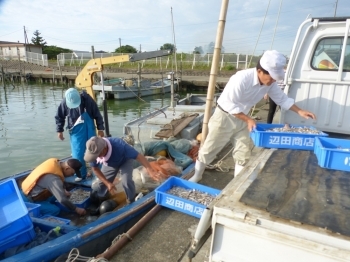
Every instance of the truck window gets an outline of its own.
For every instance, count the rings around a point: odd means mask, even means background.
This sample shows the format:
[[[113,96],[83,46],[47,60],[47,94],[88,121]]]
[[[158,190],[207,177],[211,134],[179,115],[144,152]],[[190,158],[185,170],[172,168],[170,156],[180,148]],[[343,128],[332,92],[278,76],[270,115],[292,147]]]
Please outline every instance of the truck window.
[[[343,37],[334,37],[332,38],[325,38],[319,41],[315,50],[312,60],[311,67],[316,70],[337,71],[338,69],[341,56],[342,47],[343,43]],[[348,38],[346,49],[344,65],[344,71],[350,71],[350,39]]]

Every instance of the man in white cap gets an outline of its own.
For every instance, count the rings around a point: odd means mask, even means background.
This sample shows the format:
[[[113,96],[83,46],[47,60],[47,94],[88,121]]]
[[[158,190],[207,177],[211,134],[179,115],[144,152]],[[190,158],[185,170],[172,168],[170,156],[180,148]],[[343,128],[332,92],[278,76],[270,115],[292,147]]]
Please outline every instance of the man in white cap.
[[[158,173],[152,168],[146,158],[122,139],[115,137],[102,138],[96,136],[89,139],[86,144],[86,150],[84,158],[85,162],[89,162],[93,172],[100,179],[95,182],[91,186],[93,190],[91,194],[94,198],[96,196],[102,201],[108,196],[108,190],[113,195],[117,193],[113,182],[119,170],[121,174],[122,184],[127,198],[127,202],[133,202],[136,194],[134,182],[132,178],[133,168],[133,161],[136,160],[145,167],[151,177],[159,177]],[[100,170],[99,165],[103,165]]]
[[[200,181],[206,166],[211,163],[226,144],[230,141],[234,147],[233,156],[235,163],[235,169],[234,176],[238,175],[250,158],[252,145],[249,133],[257,126],[255,120],[248,116],[249,110],[267,94],[282,108],[286,110],[292,110],[302,117],[315,119],[316,117],[313,113],[303,110],[294,104],[294,100],[287,96],[275,82],[284,79],[284,69],[286,62],[285,56],[275,50],[268,50],[263,55],[255,68],[246,69],[238,72],[230,78],[221,95],[217,102],[217,107],[208,124],[209,131],[205,141],[199,151],[197,160],[195,166],[195,174],[190,180],[194,182]]]
[[[96,129],[94,119],[96,123],[98,132],[98,136],[104,137],[104,121],[96,103],[85,91],[79,93],[77,89],[73,88],[69,88],[65,93],[65,97],[60,104],[55,117],[56,121],[56,132],[57,130],[59,140],[64,140],[63,132],[64,130],[65,120],[67,117],[67,129],[69,130],[72,155],[72,157],[78,159],[83,165],[80,171],[81,175],[76,177],[76,182],[86,178],[87,174],[87,169],[84,160],[84,155],[86,147],[86,143],[88,139],[96,135]]]

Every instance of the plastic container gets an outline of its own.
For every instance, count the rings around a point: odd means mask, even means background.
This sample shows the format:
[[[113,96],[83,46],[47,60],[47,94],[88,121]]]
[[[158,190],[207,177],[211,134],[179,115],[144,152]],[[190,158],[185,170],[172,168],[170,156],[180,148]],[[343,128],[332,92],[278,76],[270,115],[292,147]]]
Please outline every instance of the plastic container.
[[[39,204],[31,203],[29,202],[25,202],[25,204],[28,210],[29,215],[32,217],[40,217],[40,209],[41,205]]]
[[[283,124],[257,124],[256,129],[251,132],[250,135],[256,147],[279,148],[291,149],[304,150],[314,150],[315,137],[324,137],[329,135],[322,132],[319,134],[290,133],[288,132],[278,132],[268,131],[268,129],[275,128],[280,128],[284,126]],[[291,125],[291,127],[306,127],[304,126],[297,126]],[[306,126],[311,129],[317,129],[311,126]]]
[[[68,225],[70,224],[70,220],[68,219],[64,219],[62,218],[49,215],[45,215],[39,218],[47,221],[47,222],[57,225],[63,224]]]
[[[206,207],[204,205],[166,193],[170,189],[175,186],[181,187],[187,189],[194,189],[203,192],[205,192],[212,196],[216,197],[221,191],[216,189],[211,188],[197,183],[192,182],[179,178],[173,176],[169,178],[160,186],[155,190],[156,194],[155,200],[157,204],[176,210],[195,217],[201,218],[203,212]]]
[[[87,197],[87,198],[77,203],[74,203],[76,207],[84,208],[84,209],[88,207],[90,203],[90,197]],[[56,207],[57,206],[62,210],[66,212],[75,212],[71,210],[70,210],[64,206],[56,200],[55,203]],[[91,188],[87,188],[77,187],[79,188],[75,188],[70,191],[71,193],[79,189],[81,189],[85,191],[91,192]]]
[[[26,232],[33,226],[31,219],[28,213],[28,210],[23,200],[20,192],[17,185],[16,181],[13,179],[10,179],[0,182],[0,242],[7,239],[11,238],[16,235]]]
[[[350,171],[350,140],[331,138],[317,138],[315,144],[314,153],[317,155],[318,163],[321,167],[331,169],[345,171]]]
[[[15,247],[19,245],[25,244],[31,241],[35,238],[36,235],[32,224],[29,228],[22,232],[15,234],[10,237],[7,238],[0,241],[0,254],[10,248]]]

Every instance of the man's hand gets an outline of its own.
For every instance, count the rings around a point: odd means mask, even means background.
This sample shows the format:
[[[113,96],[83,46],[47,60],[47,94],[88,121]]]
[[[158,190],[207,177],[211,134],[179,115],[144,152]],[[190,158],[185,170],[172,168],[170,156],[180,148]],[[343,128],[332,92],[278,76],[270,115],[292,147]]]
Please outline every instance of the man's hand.
[[[156,181],[160,181],[162,180],[162,176],[155,170],[151,167],[145,169],[147,170],[149,175],[152,179]]]
[[[100,137],[104,137],[104,131],[102,130],[98,130],[98,136]]]
[[[265,100],[268,100],[269,97],[268,94],[265,94],[264,97]]]
[[[256,129],[256,121],[250,117],[241,112],[242,113],[234,114],[233,114],[235,117],[247,123],[247,127],[250,133],[255,127]]]
[[[59,139],[63,141],[64,139],[63,132],[58,132],[57,134]]]
[[[114,184],[109,182],[106,186],[107,186],[108,190],[112,196],[113,195],[117,193],[117,192],[116,188]]]
[[[308,111],[303,110],[299,110],[301,111],[298,111],[298,114],[302,117],[306,119],[313,118],[311,119],[316,119],[316,116],[312,113]]]
[[[312,113],[308,111],[304,110],[300,108],[294,104],[294,105],[291,106],[289,110],[291,110],[298,114],[300,116],[306,119],[313,118],[311,119],[316,119],[316,116]]]
[[[71,195],[71,193],[66,190],[65,191],[65,195],[68,197],[72,196]]]
[[[256,129],[256,121],[254,119],[250,118],[248,120],[247,118],[246,124],[247,122],[247,127],[250,133],[255,127]]]
[[[75,212],[80,215],[85,215],[86,214],[86,210],[82,208],[76,207]]]

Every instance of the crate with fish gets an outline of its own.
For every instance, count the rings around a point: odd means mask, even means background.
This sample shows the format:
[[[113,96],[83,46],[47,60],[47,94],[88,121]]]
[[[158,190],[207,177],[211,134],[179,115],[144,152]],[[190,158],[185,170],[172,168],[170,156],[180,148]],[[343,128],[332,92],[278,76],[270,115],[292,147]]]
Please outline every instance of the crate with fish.
[[[168,179],[160,186],[155,190],[156,194],[155,200],[157,204],[179,211],[198,218],[201,218],[203,212],[206,207],[219,195],[221,191],[216,189],[212,188],[196,183],[192,182],[173,176]]]
[[[39,217],[40,215],[40,209],[41,205],[39,204],[32,203],[28,202],[25,202],[25,204],[28,210],[29,215],[32,217]]]
[[[294,149],[305,150],[314,150],[315,137],[325,137],[329,135],[311,126],[300,126],[277,124],[260,124],[258,123],[256,127],[250,134],[255,146],[259,147],[276,148]]]
[[[70,224],[70,220],[69,219],[65,219],[58,217],[57,217],[50,215],[44,215],[37,219],[39,219],[44,220],[48,222],[49,223],[51,223],[57,225],[62,225],[60,224],[68,225]]]
[[[321,167],[331,169],[345,171],[350,171],[350,140],[333,138],[324,137],[316,138],[314,152],[317,157],[318,163]]]
[[[90,196],[91,188],[90,188],[79,187],[75,188],[70,191],[71,195],[69,199],[72,203],[76,205],[77,207],[84,208],[84,209],[88,207],[90,203]],[[55,203],[60,209],[66,212],[73,212],[64,206],[56,200]]]

